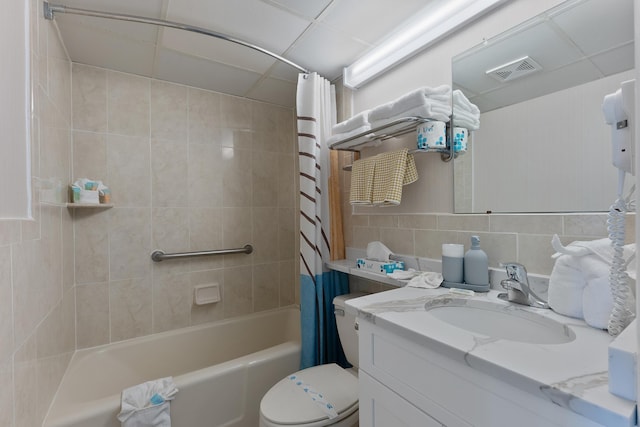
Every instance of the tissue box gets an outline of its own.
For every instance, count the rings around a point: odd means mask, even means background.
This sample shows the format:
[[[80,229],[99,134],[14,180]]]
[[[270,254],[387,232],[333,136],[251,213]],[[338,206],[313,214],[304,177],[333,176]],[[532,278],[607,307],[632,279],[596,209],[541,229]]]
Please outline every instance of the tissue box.
[[[356,262],[357,268],[367,271],[378,273],[386,274],[391,273],[396,270],[404,270],[405,266],[403,261],[385,261],[387,262],[376,261],[360,258],[358,258]]]

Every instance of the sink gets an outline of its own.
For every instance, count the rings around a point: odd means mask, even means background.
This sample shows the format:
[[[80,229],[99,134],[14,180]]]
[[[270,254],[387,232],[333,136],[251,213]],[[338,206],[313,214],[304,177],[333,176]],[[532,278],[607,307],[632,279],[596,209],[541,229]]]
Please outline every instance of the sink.
[[[576,337],[575,333],[567,326],[552,319],[510,304],[503,304],[486,301],[458,298],[438,298],[425,304],[425,310],[431,315],[442,321],[459,328],[475,333],[494,338],[527,343],[542,344],[561,344],[573,341]]]

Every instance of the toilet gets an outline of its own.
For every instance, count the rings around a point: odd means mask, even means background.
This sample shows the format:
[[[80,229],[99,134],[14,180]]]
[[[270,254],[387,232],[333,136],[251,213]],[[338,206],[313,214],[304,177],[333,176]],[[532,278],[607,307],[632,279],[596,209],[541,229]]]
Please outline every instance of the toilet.
[[[339,338],[348,361],[354,368],[345,369],[335,364],[320,365],[295,372],[278,382],[263,396],[260,406],[260,427],[326,427],[358,427],[358,338],[355,326],[355,316],[348,314],[345,308],[345,300],[366,295],[362,293],[355,293],[335,297],[333,301]],[[325,402],[329,402],[333,410],[326,408]]]

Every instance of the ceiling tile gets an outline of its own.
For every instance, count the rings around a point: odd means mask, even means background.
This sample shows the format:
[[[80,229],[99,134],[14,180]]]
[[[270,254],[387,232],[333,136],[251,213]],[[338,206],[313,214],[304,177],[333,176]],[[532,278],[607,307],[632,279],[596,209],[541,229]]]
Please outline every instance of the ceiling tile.
[[[629,44],[615,49],[610,50],[598,55],[589,58],[603,73],[605,75],[609,75],[614,74],[631,69],[635,68],[634,57],[634,43]]]
[[[271,78],[267,78],[262,81],[255,87],[251,89],[247,95],[249,98],[288,107],[295,107],[297,84],[292,82]]]
[[[309,65],[311,71],[315,71],[322,75],[327,79],[332,80],[342,75],[343,67],[349,65],[358,54],[364,50],[367,46],[328,28],[321,24],[314,24],[310,30],[297,42],[291,50],[287,52],[290,59],[300,64],[315,64],[315,68]]]
[[[285,63],[278,61],[273,67],[270,71],[269,76],[284,80],[296,83],[300,72],[295,68]],[[306,64],[299,64],[303,66],[309,66]]]
[[[266,3],[280,6],[294,13],[305,17],[309,19],[316,19],[328,5],[332,3],[333,0],[308,0],[304,1],[296,0],[261,0]]]
[[[248,71],[231,67],[218,63],[186,55],[166,49],[159,49],[155,67],[153,77],[160,79],[233,95],[242,96],[258,81],[261,75]]]
[[[578,46],[587,55],[602,51],[614,46],[622,44],[634,39],[633,5],[633,0],[615,0],[616,7],[612,7],[611,1],[591,0],[580,4],[576,7],[566,9],[552,19]]]
[[[121,37],[113,33],[98,30],[80,25],[60,26],[62,36],[72,61],[85,64],[136,74],[149,76],[152,72],[155,49],[153,44],[137,42],[128,38]]]
[[[370,44],[375,43],[388,34],[406,20],[414,15],[416,11],[428,6],[434,0],[398,0],[391,2],[387,0],[336,0],[336,7],[332,7],[321,19],[324,23],[352,37]],[[354,25],[354,23],[366,23],[366,25]]]
[[[225,33],[251,43],[257,44],[278,54],[284,52],[300,35],[309,26],[309,21],[278,8],[256,0],[236,0],[232,1],[224,0],[170,0],[166,19],[190,24]]]
[[[261,73],[266,72],[277,60],[261,52],[223,40],[200,34],[174,29],[167,28],[162,31],[161,41],[161,45],[170,49],[222,63],[227,64]]]
[[[77,27],[83,27],[85,31],[95,31],[101,33],[108,33],[123,38],[128,38],[135,41],[155,44],[157,39],[158,31],[158,27],[154,25],[148,25],[131,22],[127,22],[101,18],[81,16],[66,14],[59,14],[55,18],[61,29]]]

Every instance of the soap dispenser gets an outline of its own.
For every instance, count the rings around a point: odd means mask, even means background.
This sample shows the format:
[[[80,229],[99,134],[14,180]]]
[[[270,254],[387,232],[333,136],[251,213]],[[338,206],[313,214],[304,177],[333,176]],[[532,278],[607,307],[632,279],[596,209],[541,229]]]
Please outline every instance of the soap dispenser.
[[[478,236],[471,236],[471,248],[465,253],[464,260],[464,280],[467,285],[480,286],[489,286],[489,281],[488,258],[485,252],[480,247],[480,240]]]

